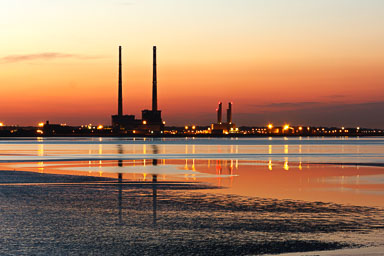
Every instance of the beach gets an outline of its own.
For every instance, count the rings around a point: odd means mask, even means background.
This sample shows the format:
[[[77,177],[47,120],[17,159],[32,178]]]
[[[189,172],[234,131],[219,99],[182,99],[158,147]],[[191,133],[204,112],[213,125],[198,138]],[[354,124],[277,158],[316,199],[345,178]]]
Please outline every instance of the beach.
[[[236,144],[228,140],[202,146],[196,142],[163,144],[150,142],[137,144],[116,140],[107,142],[45,141],[0,142],[0,202],[2,206],[0,214],[2,234],[0,255],[53,255],[80,254],[106,255],[259,255],[297,253],[293,255],[378,255],[384,246],[383,233],[384,229],[383,184],[384,171],[380,161],[372,164],[363,164],[381,158],[382,141],[375,141],[373,146],[366,142],[348,141],[348,145],[338,145],[333,141],[328,153],[324,155],[325,146],[311,145],[312,152],[305,154],[297,141],[285,142],[251,141]],[[326,161],[331,152],[338,161],[332,163]]]

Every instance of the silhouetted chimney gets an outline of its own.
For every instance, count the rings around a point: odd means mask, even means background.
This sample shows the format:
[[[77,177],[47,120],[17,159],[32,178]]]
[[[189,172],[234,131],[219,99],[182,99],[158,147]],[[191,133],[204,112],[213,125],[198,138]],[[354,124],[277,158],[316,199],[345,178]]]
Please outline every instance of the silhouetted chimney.
[[[227,123],[231,124],[232,122],[232,102],[230,102],[228,103],[227,116]]]
[[[222,122],[222,104],[223,103],[219,102],[219,106],[217,112],[217,118],[218,124],[221,124]]]
[[[122,58],[121,54],[122,52],[122,48],[123,47],[119,46],[119,60],[118,81],[118,116],[122,116],[123,114],[122,89]]]
[[[157,111],[157,76],[156,54],[156,46],[153,46],[153,84],[152,101],[152,111]]]

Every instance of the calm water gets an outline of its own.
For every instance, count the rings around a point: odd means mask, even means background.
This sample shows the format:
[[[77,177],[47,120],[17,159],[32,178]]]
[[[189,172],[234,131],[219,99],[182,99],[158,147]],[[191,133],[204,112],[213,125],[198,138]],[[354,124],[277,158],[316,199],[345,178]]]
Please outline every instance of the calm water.
[[[89,252],[95,254],[197,254],[257,254],[320,250],[359,246],[383,246],[384,192],[384,138],[308,138],[304,138],[210,139],[191,138],[163,139],[127,138],[49,138],[0,140],[0,177],[1,229],[6,231],[0,241],[3,245],[0,254],[60,254]]]

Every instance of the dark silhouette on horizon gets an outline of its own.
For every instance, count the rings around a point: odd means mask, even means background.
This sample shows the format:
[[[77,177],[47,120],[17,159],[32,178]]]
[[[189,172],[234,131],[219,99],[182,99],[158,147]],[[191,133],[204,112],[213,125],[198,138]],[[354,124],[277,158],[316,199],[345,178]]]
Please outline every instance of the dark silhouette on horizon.
[[[152,99],[152,109],[150,110],[146,109],[142,111],[142,119],[136,119],[134,115],[123,115],[123,99],[122,76],[122,48],[123,47],[119,46],[119,53],[118,86],[118,114],[112,116],[112,123],[113,131],[118,134],[133,134],[137,133],[146,134],[158,134],[163,133],[164,129],[164,124],[162,120],[161,114],[161,110],[158,110],[157,87],[157,65],[156,46],[153,46],[153,64]]]

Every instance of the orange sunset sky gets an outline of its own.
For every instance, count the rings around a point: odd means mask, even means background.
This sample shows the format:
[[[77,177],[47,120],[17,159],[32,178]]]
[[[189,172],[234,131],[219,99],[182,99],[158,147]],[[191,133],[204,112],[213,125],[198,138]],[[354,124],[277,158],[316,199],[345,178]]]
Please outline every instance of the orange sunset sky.
[[[384,1],[380,0],[185,0],[65,0],[0,0],[0,121],[6,124],[35,125],[41,121],[49,120],[53,123],[82,124],[110,124],[110,115],[117,113],[117,83],[118,45],[123,46],[124,113],[140,116],[140,110],[151,107],[152,45],[158,45],[158,85],[159,107],[163,112],[163,118],[169,125],[206,124],[215,121],[217,101],[234,102],[234,121],[239,125],[266,125],[269,121],[277,125],[287,122],[293,125],[322,125],[355,126],[384,128],[382,115],[384,108]]]

